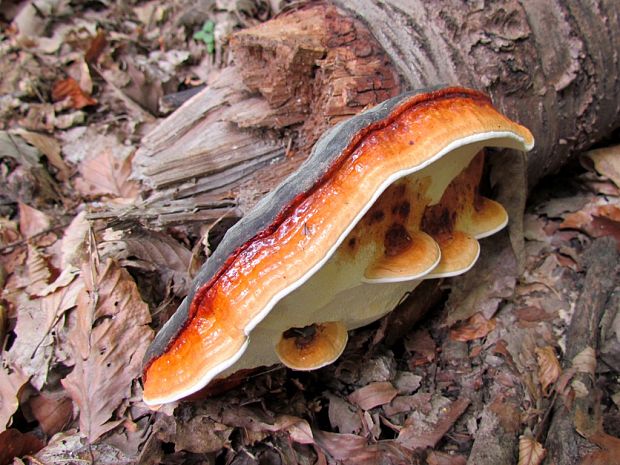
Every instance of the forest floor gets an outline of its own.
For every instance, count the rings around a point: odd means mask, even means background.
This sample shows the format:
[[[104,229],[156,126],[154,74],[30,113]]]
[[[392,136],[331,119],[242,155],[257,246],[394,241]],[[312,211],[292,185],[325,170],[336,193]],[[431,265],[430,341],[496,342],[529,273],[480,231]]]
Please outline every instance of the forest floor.
[[[186,228],[182,224],[156,229],[136,221],[93,220],[91,213],[107,205],[130,205],[149,191],[132,177],[132,158],[143,137],[187,98],[182,92],[202,88],[212,72],[231,60],[226,45],[230,32],[271,18],[278,2],[154,1],[130,4],[94,0],[79,7],[66,0],[3,2],[0,20],[0,332],[0,464],[166,463],[225,464],[420,463],[450,465],[497,463],[541,464],[545,453],[556,454],[564,441],[575,442],[575,463],[610,464],[620,461],[620,289],[618,277],[620,238],[620,147],[609,141],[598,150],[586,153],[559,175],[544,179],[530,196],[522,231],[526,244],[512,248],[507,232],[482,241],[483,255],[474,269],[463,277],[438,283],[439,298],[423,319],[410,328],[411,314],[416,312],[415,293],[383,320],[353,332],[342,358],[317,372],[294,372],[278,366],[252,376],[244,384],[221,395],[151,410],[142,401],[140,376],[143,355],[155,333],[187,293],[191,277],[209,253],[209,228]]]

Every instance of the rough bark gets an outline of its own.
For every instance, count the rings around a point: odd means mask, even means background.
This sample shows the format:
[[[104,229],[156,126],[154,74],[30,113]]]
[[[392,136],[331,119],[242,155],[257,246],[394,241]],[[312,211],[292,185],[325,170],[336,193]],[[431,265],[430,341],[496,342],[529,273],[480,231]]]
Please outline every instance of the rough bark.
[[[572,155],[606,136],[618,126],[620,110],[620,4],[616,0],[578,1],[503,0],[498,2],[464,2],[453,0],[426,2],[422,0],[389,0],[378,2],[371,0],[337,0],[338,4],[362,18],[397,67],[404,81],[413,88],[443,83],[456,83],[486,91],[506,114],[531,128],[538,145],[530,157],[528,173],[531,183],[560,168]]]

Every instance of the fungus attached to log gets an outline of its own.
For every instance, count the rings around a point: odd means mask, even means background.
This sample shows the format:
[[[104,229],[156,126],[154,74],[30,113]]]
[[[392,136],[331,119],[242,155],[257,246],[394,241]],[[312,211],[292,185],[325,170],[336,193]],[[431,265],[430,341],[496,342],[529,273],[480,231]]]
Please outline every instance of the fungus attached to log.
[[[348,337],[347,329],[340,321],[314,324],[303,328],[292,328],[284,332],[275,347],[277,355],[281,362],[288,367],[297,370],[305,371],[317,369],[334,362],[344,351]]]
[[[158,334],[145,356],[144,401],[150,405],[176,401],[200,389],[216,378],[224,378],[239,370],[281,363],[295,369],[314,369],[334,361],[345,348],[347,331],[368,324],[392,310],[422,279],[457,275],[472,267],[480,253],[477,239],[492,234],[506,225],[508,215],[500,204],[481,196],[478,189],[484,163],[482,150],[485,146],[528,150],[534,145],[530,132],[497,112],[484,94],[463,88],[448,88],[403,94],[330,129],[317,143],[307,161],[228,232],[219,246],[199,272],[185,301]]]

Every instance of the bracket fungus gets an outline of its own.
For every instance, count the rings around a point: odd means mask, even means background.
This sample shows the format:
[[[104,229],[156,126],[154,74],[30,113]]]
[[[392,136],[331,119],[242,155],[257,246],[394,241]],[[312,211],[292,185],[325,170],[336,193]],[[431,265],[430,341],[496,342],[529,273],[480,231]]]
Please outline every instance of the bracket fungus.
[[[509,218],[501,205],[481,195],[478,189],[483,168],[483,147],[497,147],[528,151],[534,146],[531,132],[497,112],[486,95],[469,89],[450,87],[407,93],[389,100],[332,128],[317,142],[308,160],[229,231],[221,243],[199,272],[186,299],[156,337],[145,357],[144,400],[150,406],[178,400],[200,390],[216,378],[223,379],[240,370],[281,363],[297,370],[312,370],[336,361],[346,346],[347,331],[367,324],[390,312],[402,298],[424,279],[452,276],[468,271],[477,260],[480,249],[477,239],[493,234],[505,226]]]

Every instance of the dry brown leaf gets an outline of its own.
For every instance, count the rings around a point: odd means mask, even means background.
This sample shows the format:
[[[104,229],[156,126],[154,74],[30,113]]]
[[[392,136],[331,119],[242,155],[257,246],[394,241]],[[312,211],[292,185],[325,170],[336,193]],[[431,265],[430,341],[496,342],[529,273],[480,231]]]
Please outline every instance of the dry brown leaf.
[[[519,454],[518,465],[538,465],[542,462],[546,455],[546,451],[541,444],[532,437],[529,437],[522,435],[519,440]]]
[[[41,290],[48,286],[51,276],[51,272],[46,259],[35,246],[28,244],[28,255],[26,263],[26,268],[27,272],[26,277],[27,281],[26,286],[26,292],[31,295],[38,293]]]
[[[19,430],[11,428],[4,431],[0,432],[0,464],[2,465],[9,464],[14,458],[35,453],[44,447],[45,444],[38,438],[34,435],[30,433],[21,433]]]
[[[374,382],[356,390],[348,396],[348,400],[354,404],[358,405],[363,410],[369,410],[375,407],[391,402],[398,393],[397,389],[389,382]]]
[[[579,465],[620,465],[620,439],[601,431],[599,431],[588,437],[590,441],[603,449],[602,451],[594,452],[585,456]]]
[[[15,301],[17,320],[14,330],[15,340],[9,351],[5,352],[5,356],[12,366],[17,367],[31,377],[30,382],[38,389],[42,388],[47,379],[50,361],[53,355],[53,339],[48,332],[49,328],[46,316],[41,310],[40,299],[31,300],[27,294],[22,292],[18,294]]]
[[[247,444],[262,440],[273,433],[281,432],[288,434],[291,440],[303,444],[313,444],[314,440],[312,431],[307,421],[296,416],[288,415],[279,415],[275,419],[271,416],[262,411],[246,407],[234,406],[223,403],[218,409],[218,415],[209,415],[212,420],[216,417],[220,424],[243,428],[245,441]]]
[[[79,274],[79,269],[70,266],[65,268],[64,268],[60,275],[50,284],[42,288],[31,295],[38,297],[44,297],[49,295],[71,284]]]
[[[109,259],[94,270],[86,263],[81,270],[85,288],[77,297],[77,323],[69,335],[75,363],[73,371],[61,382],[80,410],[80,432],[92,442],[124,420],[116,419],[112,416],[124,400],[130,396],[133,381],[140,375],[143,356],[154,332],[149,328],[150,316],[148,307],[142,300],[135,284],[129,274]]]
[[[38,389],[42,388],[46,381],[50,363],[54,354],[55,344],[55,337],[51,333],[52,328],[58,323],[65,312],[75,306],[77,295],[83,287],[82,281],[75,279],[76,275],[68,276],[61,274],[48,288],[40,290],[40,294],[50,291],[43,298],[31,298],[22,292],[15,295],[14,303],[17,313],[17,322],[14,329],[15,340],[6,356],[14,366],[18,366],[25,373],[31,376],[30,383]]]
[[[414,355],[410,361],[410,366],[418,366],[427,364],[435,360],[437,350],[436,345],[427,329],[421,329],[414,332],[413,335],[408,336],[405,341],[405,348]]]
[[[620,249],[620,202],[616,199],[604,198],[600,196],[593,201],[589,203],[580,211],[566,215],[560,227],[564,229],[575,229],[583,232],[594,238],[606,236],[612,236],[618,243]]]
[[[90,226],[87,220],[85,210],[76,215],[73,219],[63,235],[61,247],[61,266],[64,269],[70,266],[74,267],[78,267],[85,257],[86,245],[86,240]]]
[[[100,243],[99,251],[102,257],[108,256],[117,260],[124,266],[131,266],[157,272],[163,282],[170,283],[174,293],[180,296],[185,296],[188,292],[191,279],[188,272],[192,256],[192,252],[168,235],[162,233],[140,229],[132,230],[118,231],[115,238],[112,234],[104,234],[104,241]]]
[[[84,58],[86,62],[91,64],[96,63],[104,49],[107,44],[105,33],[104,29],[100,29],[97,34],[92,40],[88,48],[85,53]]]
[[[423,413],[428,413],[430,408],[432,396],[430,393],[418,393],[413,395],[398,396],[394,398],[390,404],[383,407],[384,413],[388,416],[392,416],[399,413],[408,412],[415,410],[419,410]]]
[[[24,262],[27,256],[26,249],[22,247],[16,247],[11,250],[5,250],[0,255],[0,266],[3,267],[7,274],[14,272],[16,268],[20,267]],[[4,218],[0,218],[0,248],[17,242],[21,239],[21,235],[15,222],[8,220]]]
[[[71,465],[75,464],[84,465],[109,465],[130,464],[137,463],[136,457],[130,457],[125,453],[114,446],[103,442],[96,444],[91,444],[85,443],[79,433],[74,430],[71,430],[54,435],[46,446],[35,455],[36,463],[33,459],[31,462],[36,464],[55,465]]]
[[[284,431],[288,433],[292,441],[302,444],[311,444],[315,443],[311,427],[306,420],[296,417],[288,415],[281,415],[276,420],[274,427],[274,431]]]
[[[116,197],[127,198],[135,198],[139,193],[139,185],[134,181],[129,179],[132,173],[131,162],[131,155],[124,159],[118,159],[110,149],[104,149],[96,157],[85,160],[78,167],[81,177],[77,178],[75,182],[76,188],[85,196],[111,195]]]
[[[551,391],[551,388],[559,377],[562,371],[561,367],[557,358],[553,347],[549,346],[547,346],[540,348],[536,348],[535,351],[537,357],[538,369],[538,376],[542,386],[542,392],[545,397],[549,395]]]
[[[596,353],[592,347],[586,347],[578,354],[573,358],[572,362],[572,366],[575,370],[577,372],[585,373],[590,375],[594,380],[596,369]]]
[[[0,347],[4,347],[4,344],[6,333],[8,322],[8,312],[5,304],[0,302]],[[3,287],[3,283],[0,287]]]
[[[29,405],[34,416],[39,423],[44,433],[49,437],[61,431],[68,425],[72,418],[73,414],[73,405],[71,399],[63,395],[59,396],[51,396],[47,394],[42,394],[29,399]]]
[[[381,463],[409,463],[410,453],[402,448],[400,445],[393,441],[383,441],[369,445],[367,439],[358,435],[333,433],[314,430],[314,436],[317,444],[338,463],[354,465],[375,465]]]
[[[0,429],[4,429],[9,423],[12,416],[19,406],[19,401],[18,399],[19,393],[23,386],[28,381],[29,376],[17,367],[12,366],[0,358]]]
[[[466,398],[460,398],[450,403],[446,407],[442,408],[439,416],[433,424],[430,426],[425,418],[424,425],[419,417],[411,417],[408,425],[401,429],[396,440],[399,443],[408,449],[412,450],[420,448],[434,447],[449,430],[456,421],[465,411],[470,404],[470,400]]]
[[[620,465],[620,460],[619,451],[614,451],[605,450],[601,451],[597,451],[589,454],[585,456],[579,464],[580,465]]]
[[[487,320],[482,313],[477,313],[463,323],[458,325],[450,331],[450,337],[452,340],[464,342],[484,337],[489,333],[495,329],[496,324],[496,320],[494,319]]]
[[[436,451],[430,451],[426,460],[428,465],[466,465],[467,460],[464,456],[455,454]]]
[[[531,305],[519,308],[517,308],[514,311],[515,316],[522,322],[535,322],[548,321],[553,319],[554,315],[548,313],[543,309],[538,306]]]
[[[328,415],[332,429],[337,429],[338,433],[357,434],[362,430],[362,424],[358,409],[342,398],[331,393],[327,393],[327,397],[329,400]]]
[[[493,398],[493,399],[488,407],[488,411],[496,417],[504,431],[509,432],[517,433],[520,427],[521,421],[521,412],[519,407],[513,400],[503,396],[499,395]],[[503,378],[510,382],[510,378]]]
[[[88,106],[92,106],[98,104],[97,100],[93,98],[81,89],[77,81],[70,77],[69,78],[56,82],[52,90],[52,100],[56,102],[68,99],[70,100],[71,107],[74,109],[81,109]]]
[[[408,371],[399,371],[394,379],[394,385],[397,389],[399,394],[403,395],[410,394],[414,392],[420,387],[423,377],[415,374]]]
[[[620,145],[616,145],[614,146],[592,150],[585,153],[584,156],[588,158],[592,161],[597,172],[613,181],[619,189],[620,187]]]
[[[61,145],[56,139],[50,136],[34,132],[23,130],[17,132],[22,138],[35,147],[43,154],[46,156],[49,163],[58,170],[57,179],[64,182],[69,179],[71,172],[70,168],[65,162],[61,155]]]
[[[19,203],[19,227],[21,235],[25,238],[30,238],[49,229],[50,225],[50,220],[48,216],[42,212],[22,203]]]

